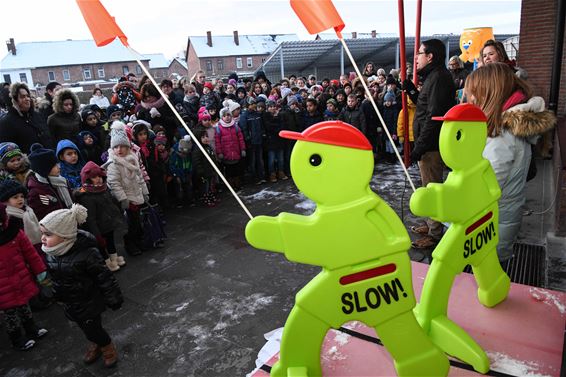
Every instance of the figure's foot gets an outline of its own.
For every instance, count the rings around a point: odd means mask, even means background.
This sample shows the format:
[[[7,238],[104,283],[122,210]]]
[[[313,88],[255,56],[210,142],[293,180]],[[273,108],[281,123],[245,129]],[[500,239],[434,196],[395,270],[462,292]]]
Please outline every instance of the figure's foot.
[[[478,288],[478,298],[481,304],[487,307],[492,307],[496,305],[505,300],[508,294],[510,287],[510,278],[502,271],[497,280],[493,283],[489,289],[484,289]]]
[[[395,362],[395,366],[398,376],[447,376],[450,366],[448,359],[445,354],[435,347],[431,347],[428,351],[418,355],[411,359],[399,363]]]

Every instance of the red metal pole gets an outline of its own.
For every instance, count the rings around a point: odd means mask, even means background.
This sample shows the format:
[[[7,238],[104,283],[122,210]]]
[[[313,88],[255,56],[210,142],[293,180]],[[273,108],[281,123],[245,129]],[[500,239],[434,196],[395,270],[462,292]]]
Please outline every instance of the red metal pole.
[[[417,0],[416,24],[415,38],[414,49],[413,74],[413,83],[418,87],[418,78],[416,66],[418,53],[420,45],[421,20],[422,14],[422,0]]]
[[[404,10],[404,4],[403,0],[398,0],[399,28],[400,60],[400,78],[401,84],[406,78],[406,63],[405,40]],[[404,146],[404,154],[403,154],[405,166],[409,166],[410,162],[408,119],[407,102],[407,97],[405,92],[402,92],[402,99],[403,125],[405,139]]]

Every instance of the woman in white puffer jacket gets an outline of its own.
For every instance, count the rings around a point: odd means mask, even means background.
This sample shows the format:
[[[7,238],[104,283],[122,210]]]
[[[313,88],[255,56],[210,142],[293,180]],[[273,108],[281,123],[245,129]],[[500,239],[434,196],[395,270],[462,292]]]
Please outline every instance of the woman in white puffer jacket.
[[[468,100],[482,109],[488,118],[488,135],[483,155],[489,160],[496,174],[502,193],[499,202],[499,242],[497,250],[501,262],[509,260],[513,255],[513,245],[520,229],[522,217],[522,207],[526,201],[525,185],[531,157],[531,145],[535,143],[541,134],[553,128],[557,121],[553,113],[545,109],[544,100],[540,97],[532,97],[532,90],[525,81],[517,77],[509,67],[502,63],[493,63],[480,68],[469,75],[466,81],[465,90]]]

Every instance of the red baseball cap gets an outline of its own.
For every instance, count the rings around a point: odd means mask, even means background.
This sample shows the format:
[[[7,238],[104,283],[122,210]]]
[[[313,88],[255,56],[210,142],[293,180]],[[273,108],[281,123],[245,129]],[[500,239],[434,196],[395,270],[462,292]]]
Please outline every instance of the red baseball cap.
[[[346,123],[339,121],[324,121],[316,124],[308,128],[301,133],[289,131],[280,131],[279,136],[289,139],[340,146],[350,148],[366,150],[372,150],[372,146],[364,135],[356,128]]]
[[[487,120],[486,116],[480,108],[474,105],[470,104],[460,104],[453,107],[442,117],[432,117],[432,120],[443,121],[457,121],[486,122]]]

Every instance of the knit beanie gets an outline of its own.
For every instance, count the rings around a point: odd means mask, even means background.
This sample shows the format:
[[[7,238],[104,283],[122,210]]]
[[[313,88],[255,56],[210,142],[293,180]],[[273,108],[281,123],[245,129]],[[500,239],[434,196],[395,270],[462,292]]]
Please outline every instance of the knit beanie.
[[[13,196],[20,193],[24,195],[24,197],[27,196],[28,190],[19,182],[15,180],[11,179],[5,179],[0,182],[0,202],[5,202],[9,200]]]
[[[298,102],[298,100],[296,96],[295,95],[291,95],[287,97],[287,105],[290,106],[293,104],[299,103]]]
[[[221,118],[225,115],[228,114],[232,115],[231,114],[231,112],[229,108],[227,107],[225,107],[220,110],[220,114],[219,114]]]
[[[12,158],[16,156],[22,156],[23,154],[17,144],[10,142],[2,142],[4,143],[0,143],[0,162],[5,165]]]
[[[201,106],[199,109],[197,114],[199,115],[203,113],[207,113],[208,112],[205,106]]]
[[[126,133],[126,127],[124,123],[119,121],[114,121],[111,127],[110,138],[111,136],[111,149],[117,146],[121,146],[121,145],[130,147],[130,141]]]
[[[235,89],[237,85],[237,81],[234,79],[229,79],[228,82],[228,84],[234,86]]]
[[[209,115],[208,111],[205,110],[205,111],[198,114],[198,121],[201,122],[203,120],[208,119],[206,120],[211,120],[211,116]]]
[[[48,177],[51,170],[58,162],[55,152],[53,150],[44,148],[40,143],[34,143],[30,149],[30,153],[28,157],[30,164],[30,169],[40,176],[46,178]]]
[[[92,107],[88,107],[90,108],[84,108],[81,113],[81,118],[84,123],[88,117],[92,115],[96,116],[96,114]]]
[[[159,135],[155,137],[154,144],[157,145],[166,145],[167,143],[167,137],[162,135]],[[208,116],[209,118],[211,117],[209,116]]]
[[[120,111],[121,113],[123,109],[122,108],[120,105],[111,105],[107,107],[106,112],[107,118],[110,119],[111,115],[115,112]]]
[[[39,222],[45,229],[54,234],[66,239],[75,239],[77,236],[77,226],[84,223],[87,218],[87,209],[79,204],[73,204],[70,209],[64,209],[56,210],[48,214]]]
[[[211,91],[213,90],[213,86],[212,83],[208,82],[206,82],[203,86],[211,90]]]
[[[141,120],[135,120],[131,129],[132,129],[132,133],[134,137],[137,137],[137,134],[143,130],[144,130],[149,133],[150,128],[151,130],[151,125],[149,122],[139,119]]]
[[[392,75],[388,75],[386,79],[386,85],[394,84],[397,85],[397,81],[395,79]]]
[[[179,142],[179,144],[178,148],[180,152],[188,153],[190,151],[191,145],[191,139],[189,135],[185,135]]]
[[[228,108],[231,114],[234,110],[240,108],[240,104],[230,99],[228,99],[223,102],[223,106]]]
[[[267,97],[265,94],[261,94],[257,96],[256,101],[259,102],[261,101],[266,102],[268,98]]]
[[[281,90],[281,98],[283,98],[284,99],[287,95],[291,93],[291,89],[284,87],[282,87]]]
[[[333,98],[331,98],[326,101],[326,104],[331,104],[336,108],[338,108],[338,104],[336,100]]]
[[[106,176],[106,171],[98,165],[92,161],[88,161],[85,165],[81,171],[80,175],[81,177],[81,183],[83,184],[88,183],[87,180],[97,177],[100,177],[105,178]]]
[[[387,91],[387,92],[384,97],[384,102],[395,102],[396,98],[394,93],[391,91]]]

